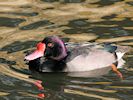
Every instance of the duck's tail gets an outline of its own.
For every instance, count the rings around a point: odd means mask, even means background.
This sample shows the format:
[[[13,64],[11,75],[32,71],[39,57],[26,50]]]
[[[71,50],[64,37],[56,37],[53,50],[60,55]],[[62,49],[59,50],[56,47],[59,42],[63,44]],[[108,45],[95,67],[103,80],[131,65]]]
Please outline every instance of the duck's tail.
[[[116,52],[117,62],[118,62],[117,67],[118,68],[122,68],[122,66],[123,66],[125,62],[122,58],[123,57],[125,53],[129,52],[132,48],[129,46],[117,46],[117,48],[115,52]]]

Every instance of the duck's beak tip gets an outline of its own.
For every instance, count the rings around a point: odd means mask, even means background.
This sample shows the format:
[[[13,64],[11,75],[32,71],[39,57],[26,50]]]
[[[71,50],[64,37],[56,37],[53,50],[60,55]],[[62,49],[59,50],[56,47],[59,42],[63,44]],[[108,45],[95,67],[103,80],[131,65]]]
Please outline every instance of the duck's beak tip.
[[[44,52],[46,47],[44,43],[39,42],[37,45],[37,49],[32,53],[26,56],[25,56],[24,60],[26,60],[30,61],[41,57],[44,56]]]

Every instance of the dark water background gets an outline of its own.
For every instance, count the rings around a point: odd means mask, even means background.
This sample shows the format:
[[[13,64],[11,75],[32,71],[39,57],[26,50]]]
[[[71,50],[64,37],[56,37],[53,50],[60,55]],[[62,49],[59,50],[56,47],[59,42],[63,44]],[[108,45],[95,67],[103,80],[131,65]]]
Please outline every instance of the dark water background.
[[[12,1],[5,0],[1,0],[0,3],[0,67],[0,100],[39,100],[37,95],[40,93],[45,93],[45,100],[133,100],[133,58],[132,51],[125,55],[126,65],[125,63],[124,68],[120,69],[124,76],[124,80],[120,80],[113,72],[109,72],[109,74],[103,76],[83,78],[84,77],[71,77],[64,73],[46,73],[42,74],[38,73],[32,73],[28,70],[27,66],[23,60],[25,54],[33,49],[38,41],[42,40],[44,36],[49,35],[60,35],[66,42],[70,41],[77,42],[87,41],[94,42],[111,42],[116,44],[133,46],[133,11],[132,13],[133,5],[133,0],[10,0]],[[44,90],[38,90],[36,86],[33,83],[33,79],[42,80],[42,85],[44,86]]]

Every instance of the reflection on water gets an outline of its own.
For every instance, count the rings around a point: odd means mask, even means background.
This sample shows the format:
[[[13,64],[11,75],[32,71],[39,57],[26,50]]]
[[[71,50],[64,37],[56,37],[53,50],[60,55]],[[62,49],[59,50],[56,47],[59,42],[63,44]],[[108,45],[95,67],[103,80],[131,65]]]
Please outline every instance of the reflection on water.
[[[108,2],[105,0],[100,0],[94,3],[91,4],[98,4],[99,6],[99,7],[111,5],[117,2],[123,1],[125,0],[108,0]]]
[[[52,24],[53,23],[48,22],[50,21],[44,20],[43,21],[39,21],[28,25],[26,26],[21,27],[20,29],[23,30],[29,30],[38,28],[38,27]]]
[[[0,26],[12,27],[16,27],[17,26],[24,21],[26,20],[23,19],[15,18],[1,17],[0,18]]]
[[[132,69],[133,62],[133,58],[132,51],[128,53],[125,57],[126,63],[121,71],[124,77],[124,80],[120,80],[113,72],[109,72],[109,73],[102,76],[100,72],[96,72],[94,71],[92,76],[87,77],[92,72],[80,73],[41,73],[29,71],[27,66],[23,60],[24,56],[29,53],[33,50],[37,42],[43,39],[44,36],[49,35],[60,35],[65,41],[74,42],[84,41],[99,42],[110,42],[123,45],[128,45],[133,46],[133,11],[132,13],[133,5],[133,0],[15,0],[1,0],[0,3],[0,84],[0,100],[34,100],[46,98],[44,99],[49,100],[100,100],[132,100],[133,80],[133,67]],[[35,83],[40,79],[43,83]],[[40,90],[43,86],[45,88]],[[81,77],[85,75],[86,77]]]
[[[51,2],[49,3],[53,2],[57,2],[68,3],[80,3],[86,1],[84,0],[41,0],[45,2]]]

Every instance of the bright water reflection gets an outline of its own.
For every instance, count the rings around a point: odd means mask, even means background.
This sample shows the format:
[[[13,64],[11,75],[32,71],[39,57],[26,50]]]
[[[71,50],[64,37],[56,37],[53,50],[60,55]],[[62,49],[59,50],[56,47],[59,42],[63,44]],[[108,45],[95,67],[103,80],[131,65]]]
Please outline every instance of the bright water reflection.
[[[39,99],[38,94],[43,93],[45,94],[45,100],[95,100],[132,100],[133,80],[133,67],[132,69],[133,62],[133,58],[132,51],[125,56],[126,63],[121,71],[124,76],[124,80],[118,79],[116,75],[111,72],[103,76],[101,76],[97,73],[99,77],[72,77],[72,74],[62,73],[48,73],[42,74],[34,72],[34,73],[29,71],[26,64],[23,60],[24,56],[29,52],[33,50],[37,42],[41,40],[45,36],[50,34],[52,35],[58,34],[66,41],[83,42],[81,41],[102,42],[110,42],[123,45],[128,45],[133,46],[133,34],[132,36],[133,28],[133,11],[132,13],[133,5],[133,0],[69,0],[7,0],[1,0],[0,3],[0,84],[0,100],[35,100]],[[34,82],[37,80],[42,80],[42,85],[44,86],[44,90],[40,90],[35,86]],[[74,76],[79,74],[75,73]]]

